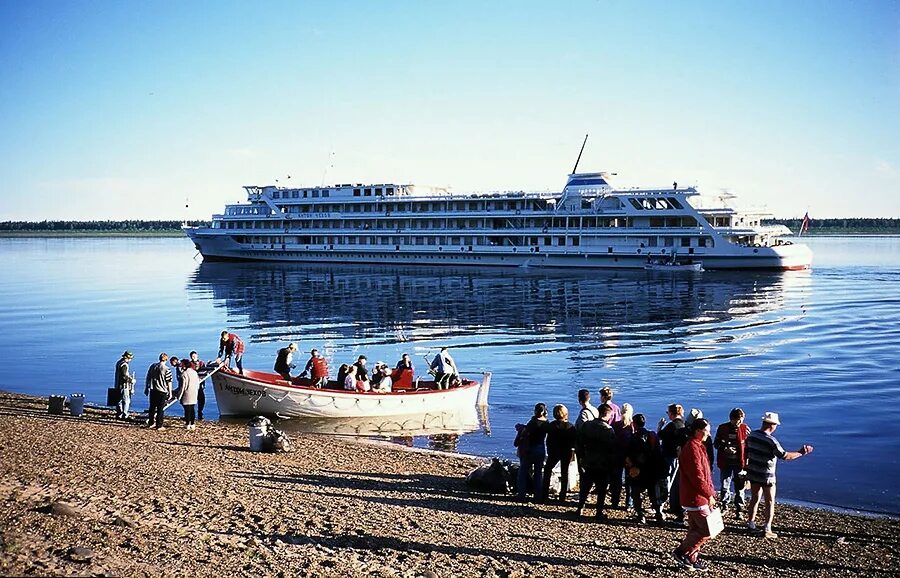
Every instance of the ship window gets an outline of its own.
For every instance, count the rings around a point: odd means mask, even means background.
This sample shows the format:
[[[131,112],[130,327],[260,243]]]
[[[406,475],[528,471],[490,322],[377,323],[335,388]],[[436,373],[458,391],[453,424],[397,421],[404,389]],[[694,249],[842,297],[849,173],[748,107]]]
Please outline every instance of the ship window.
[[[387,189],[386,189],[388,194],[393,194],[394,192],[394,187],[387,187]]]
[[[382,189],[380,188],[375,188],[375,195],[381,195],[382,193]]]
[[[278,191],[274,191],[272,194],[272,198],[275,199],[281,198],[280,197],[280,192]]]
[[[673,198],[669,198],[668,200],[671,206],[676,209],[683,209],[682,205],[678,202],[678,200]]]
[[[637,199],[632,198],[628,200],[630,201],[630,202],[636,209],[641,210],[643,209],[643,206],[639,203]]]
[[[322,193],[322,197],[329,197],[330,195],[330,191],[328,190],[324,190]]]
[[[312,195],[314,199],[319,197],[319,192],[318,190],[314,190]]]
[[[364,196],[371,196],[372,194],[372,189],[370,188],[365,188],[364,191]]]
[[[545,237],[544,240],[544,244],[545,246],[549,246],[552,244],[552,240],[551,237]]]
[[[360,190],[359,188],[355,188],[353,191],[353,196],[359,197],[360,195]]]
[[[666,247],[670,247],[674,246],[674,238],[670,237],[664,237],[664,244]]]
[[[580,238],[576,237],[572,237],[571,240],[572,242],[572,246],[579,246],[580,244]]]
[[[690,247],[691,243],[691,239],[688,237],[685,237],[681,238],[681,246],[684,247]]]

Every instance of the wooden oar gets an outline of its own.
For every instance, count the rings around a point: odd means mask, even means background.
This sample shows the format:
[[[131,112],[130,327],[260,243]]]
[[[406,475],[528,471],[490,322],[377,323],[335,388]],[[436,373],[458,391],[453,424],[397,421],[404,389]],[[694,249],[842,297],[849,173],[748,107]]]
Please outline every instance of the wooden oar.
[[[226,366],[225,363],[221,363],[218,367],[209,373],[200,380],[200,384],[201,384],[208,379],[214,374]],[[163,411],[167,410],[170,407],[175,404],[178,400],[178,398],[174,398],[164,406]]]

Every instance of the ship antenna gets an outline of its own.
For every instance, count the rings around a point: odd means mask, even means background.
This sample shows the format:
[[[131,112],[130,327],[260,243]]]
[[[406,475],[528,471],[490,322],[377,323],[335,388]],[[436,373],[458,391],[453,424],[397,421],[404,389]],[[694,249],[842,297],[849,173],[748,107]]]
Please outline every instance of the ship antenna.
[[[330,151],[327,159],[325,168],[323,174],[321,186],[324,187],[326,178],[329,168],[333,168],[333,161],[334,151]]]
[[[587,134],[586,134],[580,151],[573,169],[572,174],[574,174],[577,172],[577,168],[579,163],[589,135]]]

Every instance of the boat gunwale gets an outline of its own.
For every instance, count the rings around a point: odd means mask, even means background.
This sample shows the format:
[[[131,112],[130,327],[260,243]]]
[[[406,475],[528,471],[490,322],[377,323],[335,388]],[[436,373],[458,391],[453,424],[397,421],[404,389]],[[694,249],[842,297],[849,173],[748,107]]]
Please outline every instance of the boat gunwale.
[[[470,383],[447,389],[432,389],[406,390],[386,392],[364,391],[364,392],[339,389],[330,389],[291,384],[284,380],[282,384],[271,383],[262,379],[252,377],[229,370],[224,370],[218,373],[223,378],[236,378],[270,387],[294,391],[296,390],[323,395],[336,395],[354,397],[358,396],[397,397],[408,397],[412,395],[422,395],[466,391],[480,388],[483,382],[470,379]],[[252,370],[256,373],[266,373]]]

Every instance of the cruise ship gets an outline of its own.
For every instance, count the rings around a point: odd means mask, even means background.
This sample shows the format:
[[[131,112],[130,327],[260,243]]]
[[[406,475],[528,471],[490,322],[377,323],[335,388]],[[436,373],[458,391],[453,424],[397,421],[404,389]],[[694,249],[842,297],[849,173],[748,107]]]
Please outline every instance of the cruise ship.
[[[704,203],[695,187],[619,189],[611,185],[609,173],[569,173],[565,186],[559,192],[527,192],[453,193],[444,188],[391,184],[340,184],[314,187],[246,186],[247,202],[227,205],[223,214],[212,215],[211,227],[183,227],[205,260],[232,260],[494,266],[580,268],[642,268],[652,259],[690,260],[706,269],[754,269],[797,270],[810,268],[812,255],[807,246],[785,239],[792,234],[785,226],[763,226],[764,212],[742,212],[731,206],[731,195],[724,194]]]

